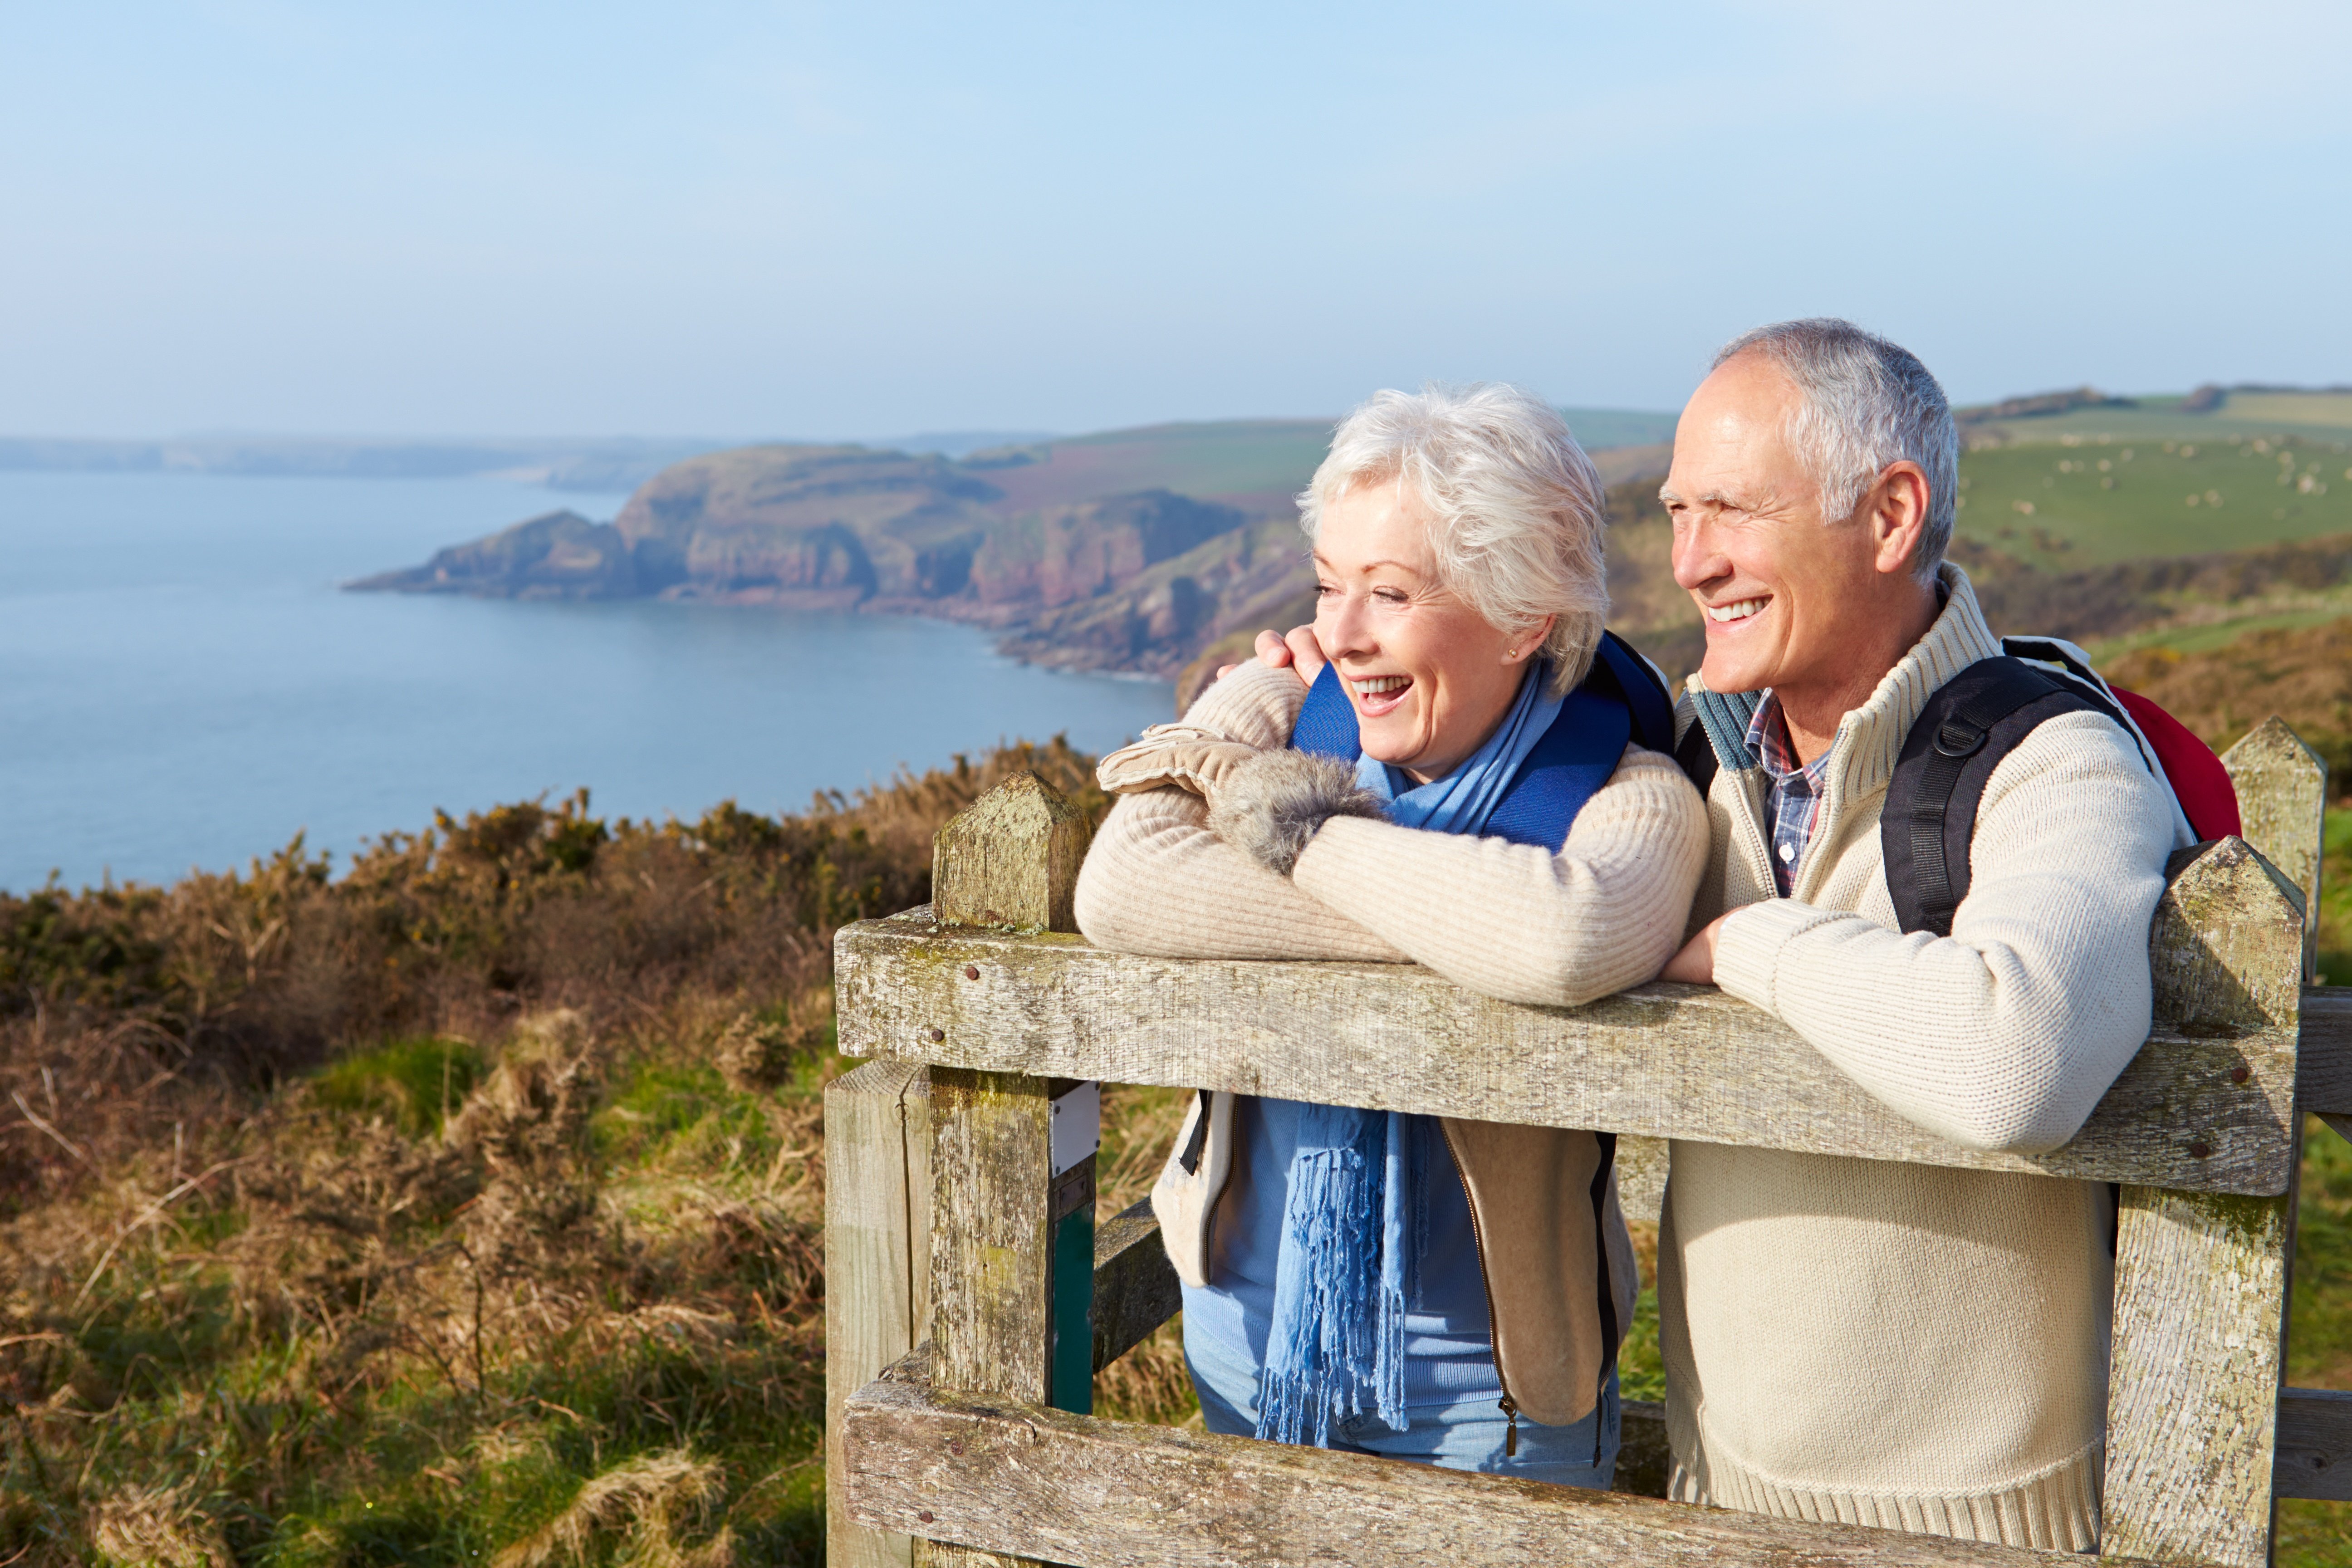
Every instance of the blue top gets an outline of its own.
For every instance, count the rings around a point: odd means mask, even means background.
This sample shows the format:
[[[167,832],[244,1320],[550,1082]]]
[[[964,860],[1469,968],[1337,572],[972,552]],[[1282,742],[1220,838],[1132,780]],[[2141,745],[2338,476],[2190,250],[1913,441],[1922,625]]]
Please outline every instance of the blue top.
[[[1503,1394],[1491,1347],[1491,1324],[1466,1195],[1435,1118],[1408,1117],[1421,1159],[1412,1202],[1422,1235],[1418,1287],[1405,1304],[1405,1394],[1406,1409],[1425,1412],[1474,1404],[1489,1415]],[[1185,1336],[1199,1372],[1264,1366],[1274,1307],[1277,1247],[1285,1220],[1286,1173],[1297,1147],[1298,1101],[1241,1096],[1234,1111],[1235,1171],[1213,1232],[1213,1280],[1207,1288],[1183,1288]],[[1257,1390],[1221,1389],[1236,1406],[1255,1409]]]
[[[1223,1195],[1209,1286],[1185,1289],[1187,1352],[1195,1372],[1236,1409],[1254,1409],[1259,1437],[1324,1443],[1337,1417],[1374,1411],[1392,1428],[1409,1427],[1412,1411],[1499,1402],[1503,1392],[1492,1352],[1491,1321],[1466,1196],[1436,1121],[1423,1117],[1244,1097],[1236,1103],[1236,1184]],[[1391,822],[1420,830],[1493,837],[1557,851],[1585,801],[1609,779],[1629,739],[1670,750],[1673,723],[1663,684],[1629,647],[1605,637],[1585,681],[1563,699],[1549,693],[1549,665],[1538,659],[1525,674],[1510,708],[1476,752],[1447,775],[1420,786],[1362,752],[1355,712],[1334,666],[1327,666],[1308,694],[1290,738],[1294,748],[1350,761]]]

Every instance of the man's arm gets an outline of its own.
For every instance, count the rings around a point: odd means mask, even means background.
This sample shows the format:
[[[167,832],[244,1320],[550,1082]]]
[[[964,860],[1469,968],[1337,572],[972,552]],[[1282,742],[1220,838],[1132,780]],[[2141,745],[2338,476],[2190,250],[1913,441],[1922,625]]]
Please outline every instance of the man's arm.
[[[1864,917],[1776,900],[1734,910],[1693,941],[1694,949],[1712,937],[1714,978],[1724,990],[1775,1013],[1879,1100],[1922,1127],[1969,1147],[2041,1153],[2070,1139],[2147,1036],[2153,1002],[2147,942],[2173,838],[2164,795],[2128,740],[2105,718],[2078,712],[2042,723],[1995,769],[1980,804],[1971,851],[1971,886],[1948,938],[1898,933]]]

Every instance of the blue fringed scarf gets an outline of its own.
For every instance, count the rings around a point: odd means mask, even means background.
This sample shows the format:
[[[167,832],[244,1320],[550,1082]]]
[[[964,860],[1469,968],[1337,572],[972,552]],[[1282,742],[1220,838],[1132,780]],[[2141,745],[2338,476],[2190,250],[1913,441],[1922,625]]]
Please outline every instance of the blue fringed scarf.
[[[1427,1146],[1406,1114],[1302,1103],[1298,1110],[1297,1147],[1288,1172],[1257,1425],[1260,1438],[1328,1447],[1332,1423],[1370,1410],[1394,1430],[1410,1426],[1404,1404],[1404,1324],[1407,1304],[1419,1295],[1422,1150]],[[1383,800],[1391,822],[1433,831],[1482,835],[1569,703],[1547,693],[1549,670],[1539,660],[1524,678],[1513,705],[1486,743],[1450,774],[1420,786],[1370,756],[1356,756],[1359,783]],[[1614,767],[1629,727],[1587,708],[1610,705],[1580,689],[1569,723],[1588,732],[1581,784],[1546,797],[1549,847],[1558,847],[1578,808]],[[1327,667],[1317,716],[1303,712],[1294,744],[1305,750],[1340,751],[1332,725],[1344,721],[1346,742],[1354,742],[1354,726],[1334,670]]]

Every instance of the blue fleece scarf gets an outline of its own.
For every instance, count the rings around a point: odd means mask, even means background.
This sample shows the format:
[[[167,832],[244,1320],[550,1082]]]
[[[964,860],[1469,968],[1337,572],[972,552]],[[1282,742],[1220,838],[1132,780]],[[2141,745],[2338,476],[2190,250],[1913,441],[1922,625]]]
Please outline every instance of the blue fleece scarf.
[[[1297,1142],[1288,1173],[1257,1425],[1260,1438],[1328,1447],[1333,1422],[1370,1410],[1393,1430],[1409,1429],[1404,1396],[1404,1326],[1407,1304],[1418,1296],[1426,1134],[1418,1136],[1408,1114],[1302,1103],[1297,1120]],[[1560,714],[1564,699],[1548,694],[1549,668],[1539,660],[1523,679],[1513,705],[1486,743],[1453,773],[1423,785],[1366,754],[1358,759],[1358,782],[1381,799],[1391,822],[1433,831],[1480,836],[1537,745]]]

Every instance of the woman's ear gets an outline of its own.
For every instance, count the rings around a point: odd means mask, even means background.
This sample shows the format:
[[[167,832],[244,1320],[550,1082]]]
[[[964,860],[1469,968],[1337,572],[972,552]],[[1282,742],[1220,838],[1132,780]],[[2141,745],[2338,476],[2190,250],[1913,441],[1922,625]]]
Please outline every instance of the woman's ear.
[[[1547,615],[1530,625],[1511,639],[1504,653],[1503,663],[1516,663],[1541,650],[1556,622],[1556,616]]]

